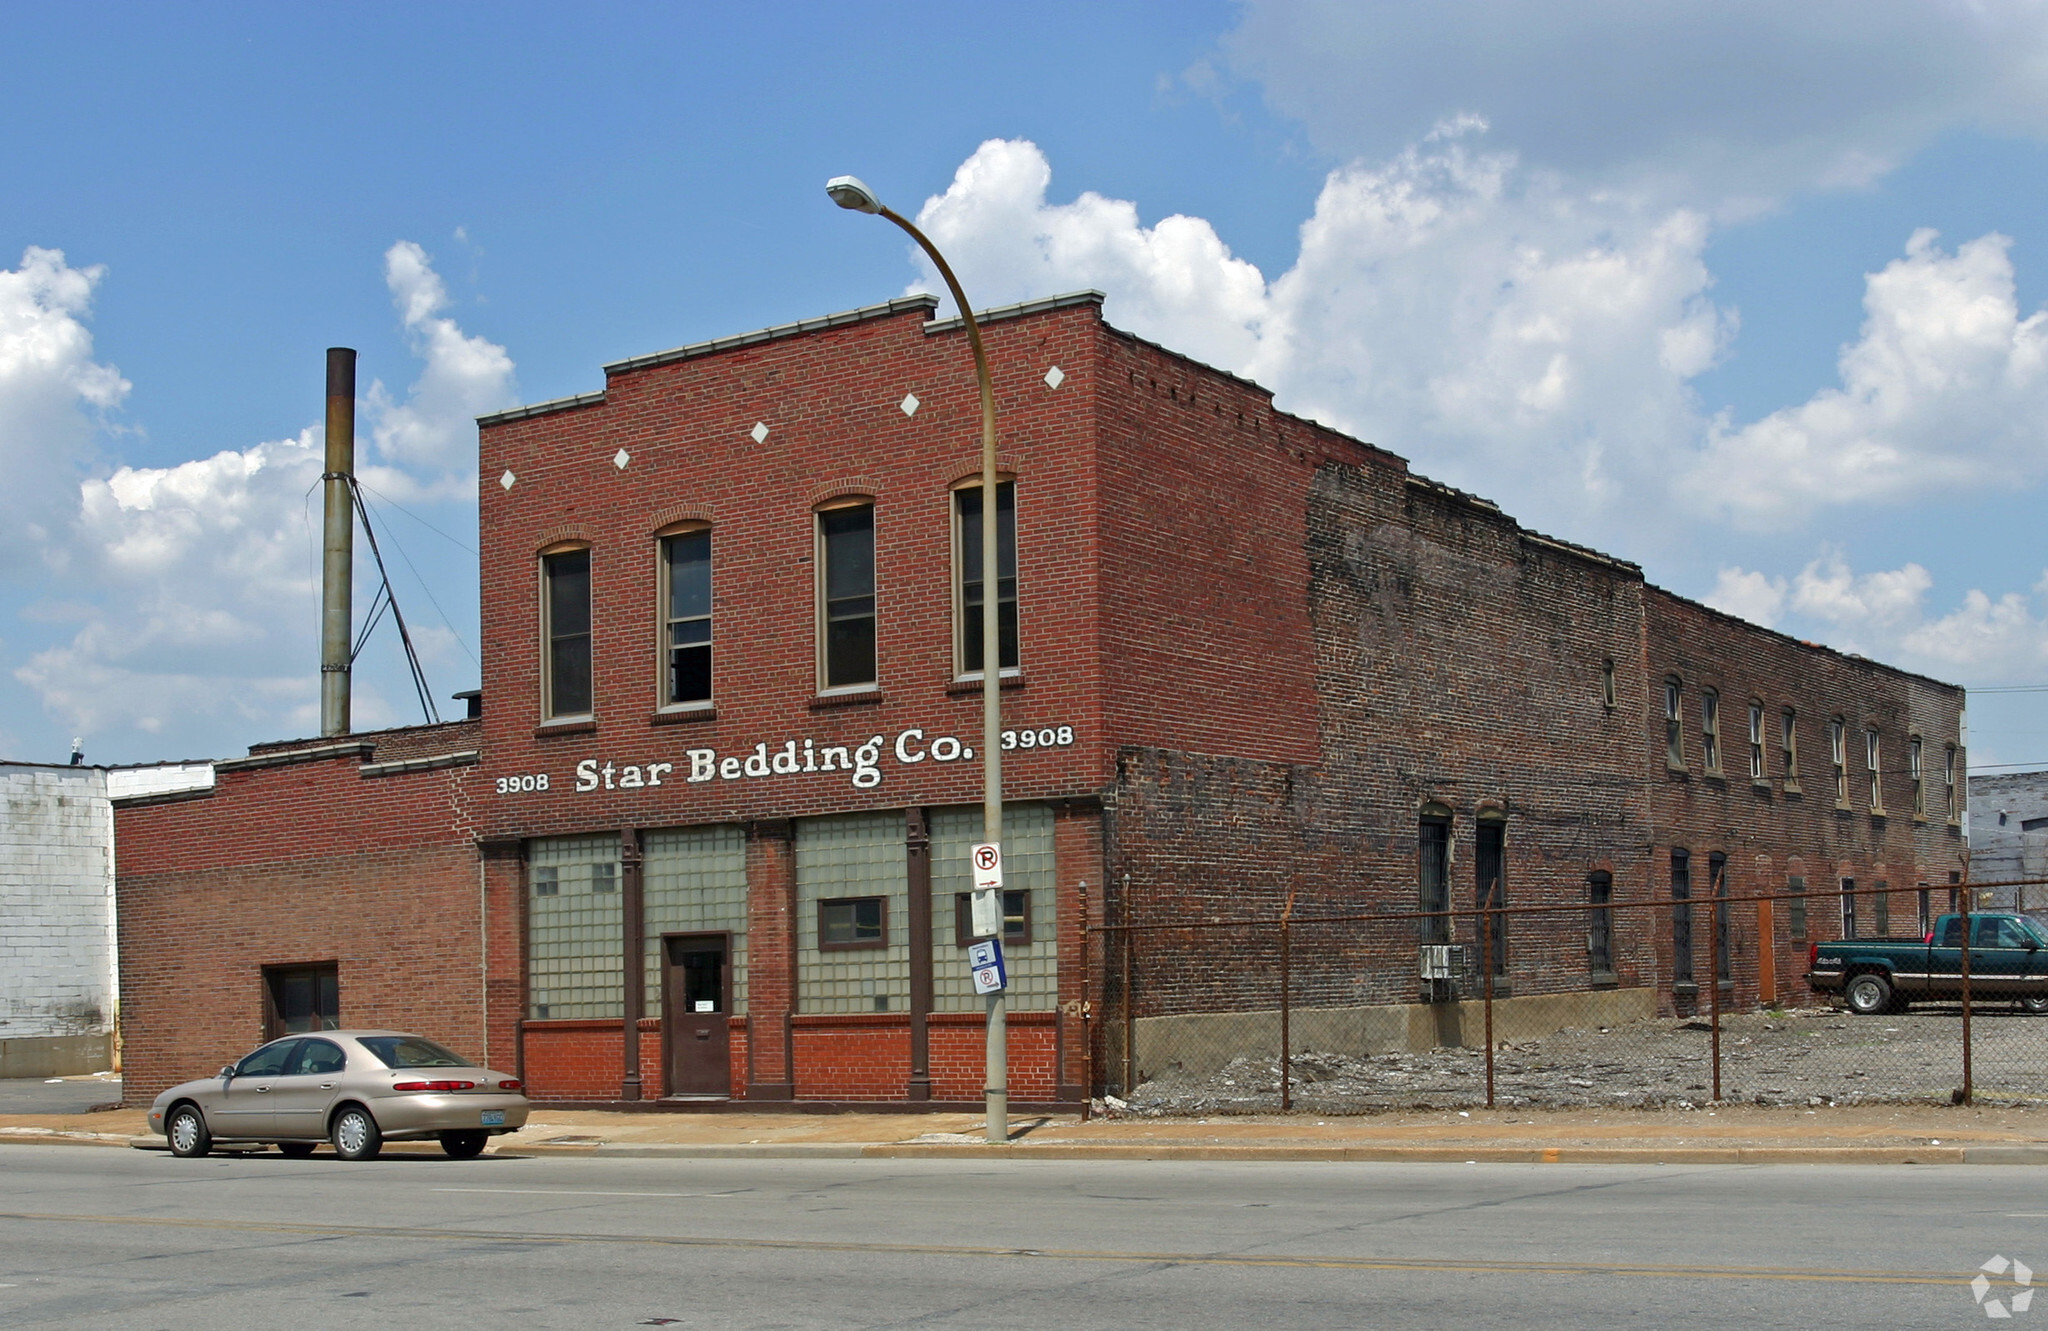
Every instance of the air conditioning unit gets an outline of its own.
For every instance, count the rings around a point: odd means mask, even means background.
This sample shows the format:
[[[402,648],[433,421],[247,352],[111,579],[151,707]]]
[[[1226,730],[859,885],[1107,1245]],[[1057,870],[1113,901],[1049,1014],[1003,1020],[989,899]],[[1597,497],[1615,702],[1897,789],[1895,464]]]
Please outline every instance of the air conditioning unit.
[[[1449,1002],[1459,999],[1468,966],[1470,949],[1463,945],[1449,944],[1423,944],[1419,950],[1419,967],[1423,1002]]]

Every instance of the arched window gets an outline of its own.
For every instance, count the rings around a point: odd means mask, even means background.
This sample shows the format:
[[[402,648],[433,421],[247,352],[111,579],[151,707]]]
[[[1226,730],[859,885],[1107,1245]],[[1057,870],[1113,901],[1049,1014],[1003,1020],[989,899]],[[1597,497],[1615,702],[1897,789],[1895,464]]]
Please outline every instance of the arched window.
[[[1448,943],[1451,938],[1449,879],[1451,816],[1450,808],[1432,801],[1422,807],[1419,818],[1418,839],[1419,910],[1432,914],[1421,923],[1421,934],[1425,942]]]
[[[707,523],[679,524],[659,536],[661,604],[662,707],[707,706],[713,699],[712,582],[712,530]]]

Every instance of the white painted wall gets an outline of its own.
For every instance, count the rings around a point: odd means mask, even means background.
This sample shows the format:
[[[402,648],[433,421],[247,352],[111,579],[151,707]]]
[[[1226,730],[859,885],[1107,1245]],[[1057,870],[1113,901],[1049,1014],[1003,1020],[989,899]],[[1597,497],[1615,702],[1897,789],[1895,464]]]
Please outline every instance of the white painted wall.
[[[103,1034],[113,1025],[117,997],[112,815],[105,772],[96,768],[0,764],[0,1040]]]

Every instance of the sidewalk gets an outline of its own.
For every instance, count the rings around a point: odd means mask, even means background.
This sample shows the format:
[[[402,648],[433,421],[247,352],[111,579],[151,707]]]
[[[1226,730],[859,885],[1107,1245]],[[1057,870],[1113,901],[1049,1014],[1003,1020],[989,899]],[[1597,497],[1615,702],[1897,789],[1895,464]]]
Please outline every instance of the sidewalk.
[[[1728,1105],[1693,1111],[1423,1111],[1343,1118],[1276,1116],[1179,1119],[1014,1116],[1009,1146],[991,1146],[982,1139],[982,1118],[973,1114],[634,1113],[554,1110],[540,1104],[522,1131],[492,1140],[493,1153],[617,1157],[991,1158],[1593,1163],[1699,1163],[2048,1164],[2048,1108],[1888,1105],[1802,1109]],[[0,1144],[85,1144],[163,1149],[163,1138],[148,1135],[142,1109],[87,1114],[0,1116]],[[437,1151],[432,1144],[395,1143],[387,1149]]]

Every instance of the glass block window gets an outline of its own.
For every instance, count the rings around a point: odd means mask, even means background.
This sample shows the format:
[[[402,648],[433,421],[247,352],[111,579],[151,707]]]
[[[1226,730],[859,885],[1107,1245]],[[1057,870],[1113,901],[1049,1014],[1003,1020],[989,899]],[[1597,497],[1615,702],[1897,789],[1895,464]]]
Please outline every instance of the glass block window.
[[[643,839],[643,887],[645,1012],[651,1016],[661,1014],[661,936],[670,933],[724,932],[732,936],[728,960],[734,1015],[746,1014],[747,907],[746,846],[743,829],[733,824],[647,832]]]
[[[1003,866],[1006,891],[1028,891],[1030,943],[1022,946],[1006,939],[1004,950],[1010,985],[1010,1010],[1051,1010],[1057,1003],[1056,900],[1052,809],[1044,804],[1004,804]],[[956,895],[972,889],[969,849],[982,839],[982,809],[978,806],[934,810],[931,818],[932,924],[934,1011],[983,1011],[984,999],[974,993],[964,949],[958,945]]]
[[[893,930],[884,948],[826,952],[819,950],[819,903],[824,900],[877,897],[886,899],[886,916],[893,921],[907,918],[907,869],[905,817],[900,811],[798,819],[795,836],[798,946],[797,1010],[806,1013],[908,1012],[909,993],[908,941],[900,930]]]
[[[618,1018],[623,1015],[622,907],[619,890],[620,845],[616,835],[539,839],[529,843],[528,884],[528,1017],[533,1019]]]

